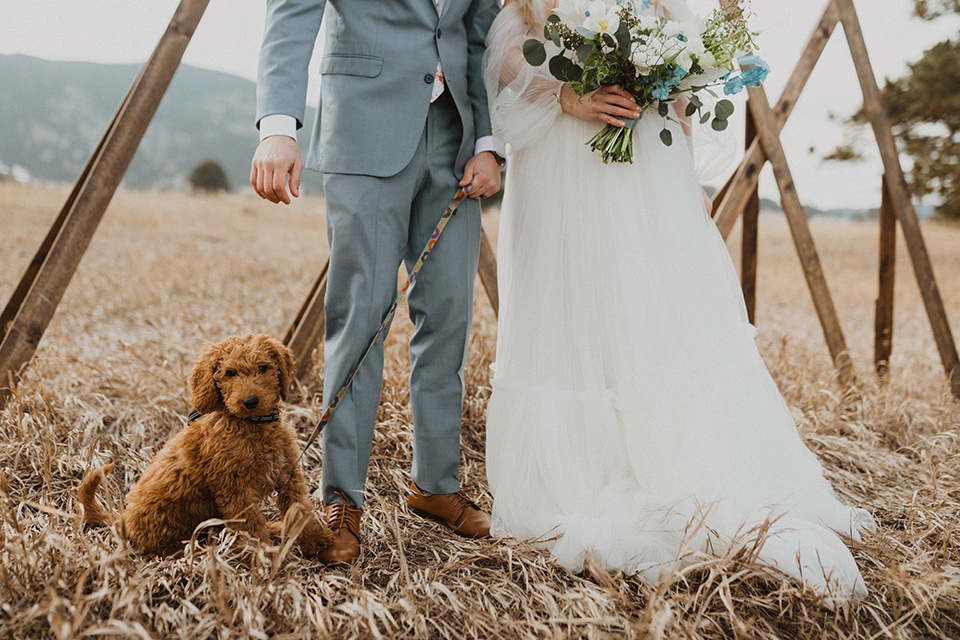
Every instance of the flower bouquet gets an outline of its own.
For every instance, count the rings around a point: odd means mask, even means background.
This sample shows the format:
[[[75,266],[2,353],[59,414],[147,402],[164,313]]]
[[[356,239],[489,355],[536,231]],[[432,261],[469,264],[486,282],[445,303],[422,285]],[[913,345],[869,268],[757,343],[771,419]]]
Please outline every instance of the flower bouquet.
[[[722,87],[725,95],[738,93],[746,86],[761,86],[770,68],[756,55],[741,55],[755,46],[753,39],[756,34],[747,28],[745,11],[738,1],[728,12],[717,9],[705,20],[696,18],[683,22],[641,13],[650,8],[650,0],[561,0],[544,25],[544,38],[560,48],[560,52],[550,58],[548,68],[553,77],[567,83],[580,97],[601,86],[619,85],[636,99],[641,115],[654,108],[666,124],[669,103],[684,95],[688,96],[685,117],[697,115],[701,125],[711,121],[713,130],[725,130],[735,107],[730,100],[720,99],[709,112],[697,93],[705,91],[718,98],[712,87]],[[625,128],[608,124],[587,143],[601,154],[604,162],[633,162],[632,132],[637,120],[627,120]],[[523,44],[523,54],[529,65],[540,66],[547,60],[545,42],[532,37]],[[665,126],[660,133],[660,140],[667,146],[672,144],[672,133]],[[734,60],[739,62],[741,71],[735,71]]]

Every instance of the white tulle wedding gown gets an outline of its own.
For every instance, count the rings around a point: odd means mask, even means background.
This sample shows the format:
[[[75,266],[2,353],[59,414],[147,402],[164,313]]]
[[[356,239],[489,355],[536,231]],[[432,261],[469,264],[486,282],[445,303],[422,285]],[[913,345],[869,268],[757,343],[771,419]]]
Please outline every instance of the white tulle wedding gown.
[[[524,64],[518,51],[528,31],[515,5],[503,9],[489,36],[485,72],[497,137],[511,145],[498,241],[500,308],[497,350],[487,421],[487,473],[493,497],[494,534],[532,540],[548,548],[563,567],[580,572],[588,555],[603,566],[655,580],[709,552],[720,553],[735,539],[752,539],[769,523],[757,560],[836,599],[861,598],[867,591],[853,558],[840,536],[855,538],[875,526],[869,513],[843,504],[823,476],[819,462],[800,440],[793,418],[758,353],[734,267],[719,232],[706,212],[690,151],[677,127],[673,146],[665,147],[658,138],[663,120],[645,115],[637,125],[634,164],[606,164],[584,144],[601,126],[562,114],[554,94],[560,85],[542,69]]]

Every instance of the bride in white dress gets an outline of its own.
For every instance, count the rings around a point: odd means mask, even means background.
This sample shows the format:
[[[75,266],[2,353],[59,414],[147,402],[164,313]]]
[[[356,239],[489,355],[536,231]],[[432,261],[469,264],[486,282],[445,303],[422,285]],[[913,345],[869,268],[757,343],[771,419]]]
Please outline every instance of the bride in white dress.
[[[707,213],[690,151],[680,128],[671,122],[676,143],[667,148],[658,137],[664,121],[657,115],[642,117],[636,127],[633,164],[606,164],[585,144],[603,125],[565,114],[556,96],[575,101],[545,69],[524,63],[520,45],[530,36],[540,37],[552,0],[508,0],[489,33],[484,71],[496,136],[510,148],[498,243],[500,307],[496,361],[487,419],[487,474],[494,499],[493,534],[537,541],[570,571],[581,571],[588,556],[605,568],[640,574],[654,581],[710,552],[722,552],[733,540],[762,539],[757,560],[839,601],[863,598],[867,589],[841,535],[859,540],[862,532],[876,529],[870,514],[842,503],[824,477],[818,459],[803,445],[790,412],[759,355],[735,271],[722,238]],[[667,10],[678,19],[690,11],[681,0],[662,0],[649,10]]]

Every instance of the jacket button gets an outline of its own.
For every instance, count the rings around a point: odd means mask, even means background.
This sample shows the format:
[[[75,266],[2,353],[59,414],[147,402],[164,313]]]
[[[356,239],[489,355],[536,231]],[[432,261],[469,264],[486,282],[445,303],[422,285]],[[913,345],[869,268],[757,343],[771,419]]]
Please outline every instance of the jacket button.
[[[442,35],[442,32],[440,28],[438,27],[436,31],[436,35],[437,39],[440,39]]]
[[[426,74],[424,77],[424,82],[428,84],[432,84],[434,80],[434,76],[430,74]]]

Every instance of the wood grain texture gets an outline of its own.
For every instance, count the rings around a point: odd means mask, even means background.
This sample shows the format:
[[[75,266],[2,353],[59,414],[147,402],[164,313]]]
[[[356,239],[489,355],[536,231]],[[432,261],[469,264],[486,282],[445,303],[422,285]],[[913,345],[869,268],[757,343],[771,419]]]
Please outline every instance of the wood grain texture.
[[[329,263],[329,258],[324,264],[319,274],[293,322],[286,334],[283,341],[293,352],[295,361],[294,368],[294,376],[299,380],[303,380],[311,365],[313,354],[323,338],[325,329],[325,315],[324,300],[326,292]]]
[[[837,5],[864,98],[864,109],[873,130],[883,163],[885,180],[888,188],[890,201],[900,223],[904,238],[942,363],[949,379],[952,393],[960,399],[960,363],[955,342],[948,323],[942,300],[919,224],[903,174],[891,127],[869,58],[858,17],[852,0],[833,0]]]
[[[741,249],[741,284],[749,322],[755,324],[758,255],[758,232],[760,203],[758,187],[755,185],[751,196],[743,210],[742,238]],[[746,117],[745,142],[748,149],[757,137],[755,124],[749,110]]]
[[[491,244],[485,231],[481,230],[481,242],[478,272],[483,286],[494,312],[498,317],[499,309],[499,298],[497,278],[497,265],[496,256]]]
[[[875,342],[874,357],[876,372],[884,379],[888,370],[892,347],[894,308],[894,295],[896,248],[896,214],[891,204],[886,179],[882,180],[882,196],[879,217],[879,277],[878,296],[875,307]]]
[[[841,383],[848,386],[854,382],[853,369],[833,301],[827,285],[805,212],[796,191],[789,166],[780,141],[776,118],[768,103],[763,88],[751,88],[749,104],[757,129],[759,139],[772,166],[781,196],[782,204],[796,249],[831,356],[838,370]]]

